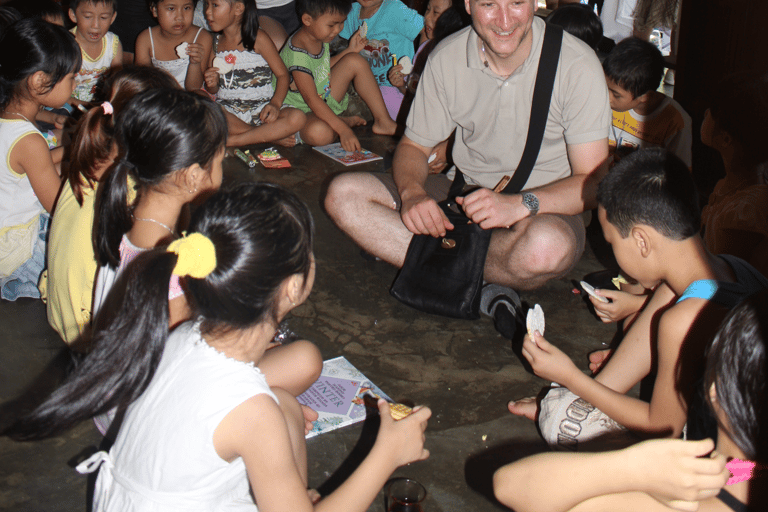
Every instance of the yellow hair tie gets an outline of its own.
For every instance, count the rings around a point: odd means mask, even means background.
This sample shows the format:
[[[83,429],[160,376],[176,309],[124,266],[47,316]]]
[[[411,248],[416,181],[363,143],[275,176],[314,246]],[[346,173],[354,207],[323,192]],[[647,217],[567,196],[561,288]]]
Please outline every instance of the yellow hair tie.
[[[199,233],[195,233],[176,240],[169,245],[168,252],[175,252],[178,256],[178,260],[172,274],[182,276],[188,276],[199,279],[207,277],[216,267],[216,254],[214,245],[209,238]]]

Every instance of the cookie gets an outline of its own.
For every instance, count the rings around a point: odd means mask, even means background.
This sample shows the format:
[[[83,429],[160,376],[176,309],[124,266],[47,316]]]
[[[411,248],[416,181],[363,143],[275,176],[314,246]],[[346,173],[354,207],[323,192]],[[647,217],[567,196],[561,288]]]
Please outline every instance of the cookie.
[[[412,408],[406,405],[399,403],[389,403],[391,417],[396,421],[404,418],[411,414],[413,410]]]
[[[402,66],[401,73],[405,75],[410,74],[413,69],[413,64],[411,60],[408,56],[404,56],[400,58],[398,63]]]
[[[543,337],[545,328],[545,319],[543,310],[539,304],[536,305],[528,310],[526,320],[526,325],[527,331],[531,340],[535,340],[533,335],[534,331],[538,331]]]
[[[586,293],[595,298],[599,301],[604,303],[608,303],[609,301],[607,298],[596,294],[595,292],[595,288],[588,283],[584,281],[579,281],[582,288]]]
[[[187,51],[188,44],[187,42],[183,42],[176,47],[176,52],[179,58],[182,59],[189,59],[189,56],[186,51]]]
[[[218,57],[213,59],[212,67],[218,68],[218,73],[222,75],[229,73],[233,68],[233,64],[226,62],[224,58]]]
[[[360,25],[359,34],[361,38],[366,38],[367,36],[368,30],[368,26],[366,21],[362,21],[364,22]]]

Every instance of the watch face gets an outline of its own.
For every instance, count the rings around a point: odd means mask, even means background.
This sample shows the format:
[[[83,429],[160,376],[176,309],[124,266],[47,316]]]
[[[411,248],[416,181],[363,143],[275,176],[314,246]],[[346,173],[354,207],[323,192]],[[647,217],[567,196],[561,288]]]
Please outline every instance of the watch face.
[[[539,203],[538,199],[534,194],[530,193],[525,193],[523,196],[523,204],[530,210],[532,214],[536,214],[539,209]]]

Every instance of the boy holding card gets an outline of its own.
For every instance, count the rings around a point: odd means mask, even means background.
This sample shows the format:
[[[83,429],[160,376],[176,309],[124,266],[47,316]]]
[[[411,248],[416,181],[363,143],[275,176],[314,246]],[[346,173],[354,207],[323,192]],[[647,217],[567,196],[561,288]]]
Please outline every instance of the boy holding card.
[[[598,216],[606,239],[611,245],[621,269],[647,288],[657,289],[609,361],[595,378],[586,375],[562,352],[537,333],[524,339],[523,352],[538,376],[559,383],[544,398],[539,407],[534,399],[523,399],[509,404],[512,413],[538,420],[542,434],[551,446],[575,450],[586,441],[618,432],[623,441],[632,442],[625,429],[646,435],[678,437],[688,420],[689,408],[694,409],[696,386],[702,375],[705,349],[727,311],[745,297],[768,286],[768,280],[744,261],[730,256],[714,256],[707,251],[699,234],[700,211],[694,185],[687,167],[680,159],[661,149],[646,149],[622,159],[602,181],[598,190]],[[625,394],[653,370],[657,371],[650,404]],[[711,432],[697,433],[702,438]]]

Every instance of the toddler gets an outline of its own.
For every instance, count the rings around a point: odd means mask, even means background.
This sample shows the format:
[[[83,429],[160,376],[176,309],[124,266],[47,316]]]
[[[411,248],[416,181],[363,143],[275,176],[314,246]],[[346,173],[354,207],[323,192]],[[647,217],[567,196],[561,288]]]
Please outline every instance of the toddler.
[[[211,30],[218,33],[214,40],[213,53],[205,71],[205,81],[208,92],[217,95],[217,102],[225,109],[229,132],[228,145],[239,146],[273,141],[285,146],[292,146],[296,144],[295,134],[303,127],[306,118],[303,112],[294,108],[284,108],[283,104],[289,87],[289,77],[287,68],[281,59],[272,40],[265,31],[259,28],[259,19],[255,3],[251,0],[221,0],[206,3],[206,18]]]
[[[651,43],[634,38],[628,38],[619,43],[603,61],[603,66],[609,91],[610,104],[613,111],[612,125],[609,137],[609,143],[619,157],[623,151],[649,147],[662,147],[674,153],[691,169],[691,118],[676,101],[656,90],[661,82],[664,72],[664,59],[657,47]]]
[[[150,10],[158,22],[157,26],[145,29],[137,38],[135,52],[135,63],[144,66],[153,66],[165,70],[175,78],[181,87],[191,91],[200,89],[203,85],[203,65],[207,65],[210,59],[212,40],[211,35],[201,27],[193,25],[193,16],[196,3],[192,0],[151,0]]]
[[[71,0],[69,6],[69,18],[76,26],[71,30],[75,37],[82,51],[82,66],[76,79],[76,86],[72,96],[72,102],[76,104],[91,102],[98,79],[109,67],[119,67],[122,63],[122,46],[117,36],[108,30],[117,16],[116,9],[117,0]]]
[[[67,101],[74,87],[76,74],[81,65],[80,52],[76,42],[66,30],[37,18],[27,18],[11,25],[0,32],[0,160],[0,292],[3,299],[12,300],[21,297],[40,298],[37,283],[45,264],[45,244],[49,214],[53,209],[60,186],[60,179],[46,139],[32,122],[42,107],[60,108]]]
[[[398,63],[396,61],[405,56],[414,60],[414,41],[425,27],[424,18],[399,0],[359,0],[354,3],[340,34],[342,38],[349,39],[360,34],[360,29],[364,21],[367,28],[364,38],[364,48],[359,52],[368,62],[379,86],[390,116],[396,120],[403,98],[403,93],[389,82],[387,76],[389,69]],[[434,19],[438,19],[435,15],[443,6],[434,6],[431,13]],[[431,37],[425,30],[425,37]]]
[[[314,146],[326,145],[339,138],[343,148],[349,152],[362,149],[351,128],[366,123],[360,116],[345,117],[340,116],[348,106],[347,86],[352,82],[360,96],[370,109],[374,117],[373,132],[379,134],[393,135],[398,127],[389,114],[369,64],[357,53],[362,49],[364,40],[357,31],[353,36],[347,49],[331,58],[329,44],[340,32],[351,7],[349,0],[298,0],[297,7],[302,24],[301,28],[289,38],[280,54],[291,75],[291,87],[286,98],[286,103],[296,107],[308,114],[306,124],[299,134],[303,141]]]

